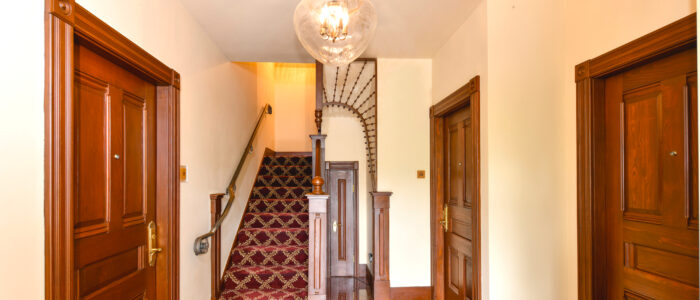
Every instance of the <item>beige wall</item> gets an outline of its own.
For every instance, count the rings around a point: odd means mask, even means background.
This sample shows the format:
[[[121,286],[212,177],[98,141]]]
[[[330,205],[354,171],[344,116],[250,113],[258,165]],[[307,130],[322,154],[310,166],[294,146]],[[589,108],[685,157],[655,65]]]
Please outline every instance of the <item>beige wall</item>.
[[[3,33],[3,45],[0,49],[0,88],[3,94],[0,98],[0,238],[5,246],[0,247],[0,299],[43,299],[44,292],[43,177],[43,126],[44,40],[43,1],[20,1],[12,4],[10,13],[0,19],[0,27],[4,28]]]
[[[274,140],[273,150],[281,152],[288,152],[311,151],[311,146],[309,135],[316,133],[316,126],[314,121],[315,101],[315,64],[289,63],[256,63],[261,73],[258,85],[259,97],[273,106]]]
[[[431,104],[431,81],[432,65],[430,59],[380,59],[378,61],[378,187],[378,191],[393,191],[390,206],[390,263],[391,285],[395,287],[408,286],[430,286],[430,238],[429,213],[430,209],[429,182],[429,119],[428,111]],[[417,170],[426,170],[426,179],[417,179]]]

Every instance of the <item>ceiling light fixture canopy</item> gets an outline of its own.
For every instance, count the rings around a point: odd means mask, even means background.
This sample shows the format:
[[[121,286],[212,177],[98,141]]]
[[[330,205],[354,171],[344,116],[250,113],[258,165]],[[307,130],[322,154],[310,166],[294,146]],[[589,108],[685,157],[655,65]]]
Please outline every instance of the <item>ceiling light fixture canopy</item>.
[[[370,0],[302,0],[296,8],[294,16],[294,25],[297,36],[303,46],[310,55],[323,64],[334,66],[347,65],[359,57],[367,48],[374,35],[377,24],[377,19],[374,7]]]

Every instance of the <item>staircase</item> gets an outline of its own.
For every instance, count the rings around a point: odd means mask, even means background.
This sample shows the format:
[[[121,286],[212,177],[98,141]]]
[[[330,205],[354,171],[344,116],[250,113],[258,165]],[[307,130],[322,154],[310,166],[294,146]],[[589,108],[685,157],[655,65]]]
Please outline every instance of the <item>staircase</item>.
[[[223,276],[221,299],[227,300],[240,299],[268,300],[289,299],[306,299],[308,288],[308,259],[309,253],[308,236],[309,225],[308,202],[305,195],[311,191],[312,161],[311,156],[285,155],[268,155],[263,159],[232,250]]]

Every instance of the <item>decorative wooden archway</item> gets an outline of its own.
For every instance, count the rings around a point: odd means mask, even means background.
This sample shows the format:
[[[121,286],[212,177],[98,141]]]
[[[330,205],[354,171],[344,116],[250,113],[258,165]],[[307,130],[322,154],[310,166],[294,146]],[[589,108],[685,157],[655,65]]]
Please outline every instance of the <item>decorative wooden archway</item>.
[[[321,104],[317,102],[317,121],[320,125],[321,109],[326,108],[339,108],[349,112],[359,119],[363,129],[366,150],[367,168],[371,178],[371,190],[376,189],[377,153],[377,64],[376,59],[360,59],[346,66],[336,67],[323,66],[319,64],[316,68],[322,68],[323,87]]]

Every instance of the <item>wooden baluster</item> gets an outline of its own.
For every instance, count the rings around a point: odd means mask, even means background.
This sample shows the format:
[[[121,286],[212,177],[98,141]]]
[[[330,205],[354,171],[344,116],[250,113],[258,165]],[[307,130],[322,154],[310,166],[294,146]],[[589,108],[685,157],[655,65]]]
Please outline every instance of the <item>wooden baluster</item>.
[[[211,300],[217,300],[220,295],[221,265],[221,228],[211,237]],[[216,223],[220,217],[222,208],[221,201],[225,194],[210,194],[211,206],[211,219],[212,225]]]

